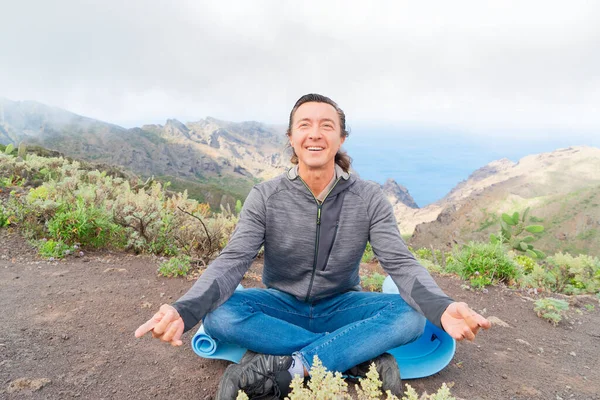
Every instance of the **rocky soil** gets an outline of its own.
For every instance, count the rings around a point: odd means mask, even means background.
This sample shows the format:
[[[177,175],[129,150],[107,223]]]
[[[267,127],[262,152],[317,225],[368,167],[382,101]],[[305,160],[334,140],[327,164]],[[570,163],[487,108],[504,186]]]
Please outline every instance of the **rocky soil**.
[[[87,253],[83,257],[51,262],[40,259],[25,241],[16,234],[1,230],[0,239],[0,399],[139,399],[156,398],[179,399],[212,399],[227,362],[201,359],[195,355],[189,346],[174,348],[147,337],[135,339],[132,332],[153,314],[160,304],[174,301],[194,283],[185,279],[169,279],[156,276],[158,260],[152,257],[110,252]],[[436,276],[440,286],[452,297],[468,302],[473,308],[496,321],[492,329],[479,335],[475,342],[458,343],[455,357],[449,366],[434,376],[407,382],[420,391],[434,391],[444,382],[453,384],[452,392],[463,399],[600,399],[600,305],[592,298],[573,299],[569,318],[555,327],[536,316],[532,308],[535,294],[494,287],[482,293],[464,289],[463,282],[452,277]],[[244,286],[260,286],[260,263],[256,263],[243,281]],[[192,335],[190,331],[184,338],[187,344]]]

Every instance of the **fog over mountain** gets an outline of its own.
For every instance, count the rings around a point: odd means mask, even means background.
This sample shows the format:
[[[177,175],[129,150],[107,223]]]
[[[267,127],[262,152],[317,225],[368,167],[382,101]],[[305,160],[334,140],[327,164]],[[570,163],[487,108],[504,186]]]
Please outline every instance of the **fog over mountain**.
[[[346,112],[351,126],[361,123],[391,123],[458,128],[473,136],[486,135],[515,138],[525,135],[545,135],[553,128],[590,134],[599,129],[600,71],[600,3],[547,0],[486,2],[472,0],[412,2],[384,0],[371,3],[357,0],[284,2],[276,0],[200,2],[143,0],[94,2],[69,0],[54,2],[24,0],[3,2],[0,37],[4,38],[0,60],[0,93],[13,100],[35,100],[129,128],[152,123],[162,123],[170,117],[186,122],[208,115],[225,121],[257,120],[277,124],[284,123],[294,102],[305,93],[316,92],[331,96]]]

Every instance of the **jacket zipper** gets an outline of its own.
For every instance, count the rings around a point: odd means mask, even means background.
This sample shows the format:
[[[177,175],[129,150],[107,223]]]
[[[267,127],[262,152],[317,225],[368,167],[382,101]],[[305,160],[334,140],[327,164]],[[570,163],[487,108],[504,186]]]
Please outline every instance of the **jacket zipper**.
[[[341,178],[338,178],[321,203],[318,201],[306,183],[299,177],[300,181],[304,184],[313,197],[317,205],[316,235],[315,242],[315,247],[313,263],[311,278],[309,286],[305,300],[305,302],[309,302],[310,295],[312,288],[316,272],[316,266],[318,258],[318,253],[320,233],[321,217],[322,204],[323,204],[328,196],[338,183]]]

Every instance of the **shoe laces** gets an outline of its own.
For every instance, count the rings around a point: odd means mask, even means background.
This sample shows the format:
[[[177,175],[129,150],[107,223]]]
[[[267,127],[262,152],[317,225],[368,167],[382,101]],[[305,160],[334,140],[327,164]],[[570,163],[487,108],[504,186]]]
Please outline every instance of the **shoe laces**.
[[[248,395],[250,400],[270,399],[274,397],[279,398],[281,394],[281,391],[277,382],[275,373],[271,372],[266,373],[256,370],[252,371],[262,376],[265,379],[258,380],[247,386],[243,388],[244,392]],[[272,382],[273,386],[270,391],[264,393],[264,384],[269,380]]]

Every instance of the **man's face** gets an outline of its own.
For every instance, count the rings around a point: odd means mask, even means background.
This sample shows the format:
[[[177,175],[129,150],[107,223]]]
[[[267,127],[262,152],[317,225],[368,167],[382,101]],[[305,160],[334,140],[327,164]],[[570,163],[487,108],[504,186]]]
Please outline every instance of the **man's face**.
[[[298,158],[300,170],[327,170],[334,167],[334,162],[335,156],[345,139],[341,137],[341,129],[338,115],[334,107],[326,103],[314,102],[309,102],[301,105],[296,111],[293,117],[292,127],[290,139],[291,144]]]

